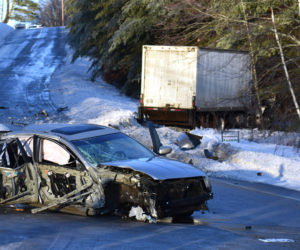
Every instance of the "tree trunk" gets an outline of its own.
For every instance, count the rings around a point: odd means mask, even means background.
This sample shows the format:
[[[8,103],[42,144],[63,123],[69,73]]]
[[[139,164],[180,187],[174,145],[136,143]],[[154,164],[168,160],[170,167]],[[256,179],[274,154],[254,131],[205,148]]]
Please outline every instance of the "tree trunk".
[[[3,21],[4,11],[4,1],[2,1],[1,12],[1,17],[0,21],[2,22]]]
[[[6,10],[4,18],[3,23],[8,23],[9,19],[10,10],[9,12],[10,8],[10,0],[6,0]]]
[[[252,69],[252,73],[254,88],[258,106],[259,117],[261,124],[262,129],[264,129],[264,122],[263,118],[261,102],[260,97],[258,92],[259,88],[258,85],[257,74],[255,64],[255,58],[254,51],[251,34],[250,32],[249,25],[247,19],[246,12],[243,0],[241,0],[242,9],[245,22],[245,26],[247,31],[247,35],[250,49],[250,54]]]
[[[283,51],[279,38],[276,26],[274,14],[272,6],[271,8],[271,16],[274,29],[274,32],[277,44],[279,49],[282,62],[285,74],[289,89],[291,93],[292,97],[292,98],[300,121],[300,112],[299,105],[296,98],[290,79],[285,60]],[[300,0],[298,0],[299,2],[300,4]]]
[[[62,26],[64,26],[64,2],[65,1],[61,0],[61,5],[63,6],[61,6],[62,20]],[[299,1],[300,1],[300,0],[299,0]]]
[[[11,2],[10,0],[6,0],[6,11],[4,21],[3,19],[3,23],[8,23],[9,20],[11,16],[16,4],[16,0],[13,0],[11,4],[10,2]],[[5,1],[5,0],[2,0],[4,1]]]

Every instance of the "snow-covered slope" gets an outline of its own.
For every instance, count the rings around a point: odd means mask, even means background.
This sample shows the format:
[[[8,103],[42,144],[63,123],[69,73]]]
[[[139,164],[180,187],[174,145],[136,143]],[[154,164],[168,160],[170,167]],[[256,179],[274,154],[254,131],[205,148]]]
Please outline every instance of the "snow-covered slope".
[[[0,46],[4,41],[4,40],[8,34],[14,31],[14,29],[10,26],[4,23],[1,23],[0,21]]]
[[[119,93],[119,91],[114,87],[104,82],[101,78],[91,83],[88,72],[89,62],[87,59],[83,58],[71,63],[71,53],[69,48],[66,48],[69,52],[65,66],[59,68],[52,77],[49,85],[51,89],[51,97],[56,106],[63,108],[67,111],[65,113],[69,118],[71,123],[94,123],[104,125],[115,125],[124,120],[127,120],[132,117],[138,106],[138,101],[127,97]]]

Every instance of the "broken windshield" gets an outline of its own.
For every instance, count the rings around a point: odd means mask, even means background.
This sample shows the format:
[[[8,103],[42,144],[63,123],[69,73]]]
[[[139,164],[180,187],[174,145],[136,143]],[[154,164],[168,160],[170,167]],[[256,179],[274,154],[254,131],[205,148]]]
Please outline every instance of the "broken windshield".
[[[96,166],[100,164],[100,163],[116,161],[136,159],[143,158],[149,158],[153,157],[153,153],[149,150],[131,138],[121,133],[110,134],[101,136],[71,141],[83,155],[92,165]]]

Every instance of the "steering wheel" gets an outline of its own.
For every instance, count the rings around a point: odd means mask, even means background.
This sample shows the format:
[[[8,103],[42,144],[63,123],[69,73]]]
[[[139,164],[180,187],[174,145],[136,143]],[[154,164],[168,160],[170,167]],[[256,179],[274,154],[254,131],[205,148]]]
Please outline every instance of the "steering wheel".
[[[127,154],[126,156],[125,152],[121,151],[117,151],[113,153],[110,159],[110,161],[115,160],[123,160],[127,159]]]

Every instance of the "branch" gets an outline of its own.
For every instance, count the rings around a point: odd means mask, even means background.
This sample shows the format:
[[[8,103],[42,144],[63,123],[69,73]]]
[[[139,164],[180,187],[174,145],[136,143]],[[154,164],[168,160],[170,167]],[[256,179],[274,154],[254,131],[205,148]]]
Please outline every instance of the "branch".
[[[207,12],[204,12],[200,9],[194,6],[191,6],[191,8],[199,12],[200,13],[211,17],[229,21],[231,22],[235,22],[240,23],[245,25],[253,26],[265,29],[265,30],[275,32],[274,28],[268,28],[262,25],[256,23],[252,23],[245,20],[237,19],[230,18],[224,15],[220,14],[215,14],[217,13],[211,14]],[[295,36],[282,33],[281,33],[276,30],[276,33],[281,36],[290,39],[300,46],[300,40],[298,40]],[[300,0],[298,0],[299,1],[300,3]]]

